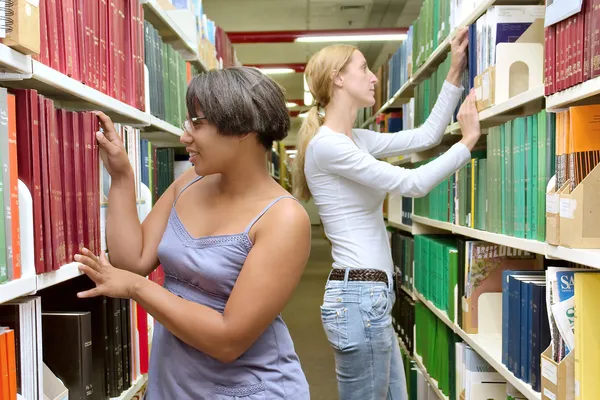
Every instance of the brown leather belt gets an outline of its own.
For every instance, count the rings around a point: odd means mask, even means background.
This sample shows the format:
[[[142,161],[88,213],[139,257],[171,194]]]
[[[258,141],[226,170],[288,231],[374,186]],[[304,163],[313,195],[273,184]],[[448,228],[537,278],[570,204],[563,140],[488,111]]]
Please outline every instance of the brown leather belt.
[[[387,275],[383,270],[367,269],[358,268],[356,269],[350,269],[348,276],[348,281],[360,281],[379,282],[388,283]],[[345,269],[333,269],[329,277],[330,280],[344,280],[345,274]]]

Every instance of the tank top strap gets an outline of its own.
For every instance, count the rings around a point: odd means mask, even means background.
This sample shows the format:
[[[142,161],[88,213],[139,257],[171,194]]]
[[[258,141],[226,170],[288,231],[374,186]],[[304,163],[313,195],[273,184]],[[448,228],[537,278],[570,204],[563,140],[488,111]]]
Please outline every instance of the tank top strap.
[[[298,201],[295,197],[287,195],[285,195],[276,198],[263,209],[250,223],[244,232],[247,234],[258,220],[274,205],[281,200],[285,198],[290,198],[295,200]]]
[[[178,199],[183,192],[190,186],[198,181],[204,177],[202,176],[198,176],[194,178],[194,179],[184,186],[184,187],[177,195],[173,203],[173,207],[174,207]]]

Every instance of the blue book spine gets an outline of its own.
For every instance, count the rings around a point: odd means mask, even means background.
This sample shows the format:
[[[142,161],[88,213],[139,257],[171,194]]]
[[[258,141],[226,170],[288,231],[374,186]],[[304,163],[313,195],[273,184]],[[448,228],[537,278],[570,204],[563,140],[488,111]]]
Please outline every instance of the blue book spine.
[[[515,376],[519,376],[520,352],[520,340],[521,330],[514,326],[513,329],[510,329],[508,346],[508,353],[509,369]],[[520,281],[511,276],[509,279],[509,303],[510,321],[516,322],[521,320],[520,312],[521,308],[520,304],[521,292]]]
[[[528,342],[527,338],[528,334],[528,305],[529,307],[528,291],[530,283],[521,281],[520,284],[521,295],[520,300],[520,338],[519,367],[517,376],[524,381],[526,381],[527,361],[527,356],[528,352],[527,350]]]

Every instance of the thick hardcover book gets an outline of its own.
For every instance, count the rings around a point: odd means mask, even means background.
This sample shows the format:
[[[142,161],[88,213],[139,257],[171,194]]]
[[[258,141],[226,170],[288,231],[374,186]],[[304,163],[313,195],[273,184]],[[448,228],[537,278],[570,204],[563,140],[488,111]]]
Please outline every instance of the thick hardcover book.
[[[62,381],[69,390],[69,399],[78,400],[93,399],[94,390],[92,378],[92,325],[90,312],[42,312],[43,352],[44,362]]]

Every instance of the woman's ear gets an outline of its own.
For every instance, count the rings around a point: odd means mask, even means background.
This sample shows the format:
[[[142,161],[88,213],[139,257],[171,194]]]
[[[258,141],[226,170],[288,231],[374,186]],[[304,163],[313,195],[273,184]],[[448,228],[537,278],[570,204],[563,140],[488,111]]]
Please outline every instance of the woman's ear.
[[[334,85],[339,87],[343,87],[344,81],[343,77],[339,74],[337,70],[333,70],[331,74],[331,78]]]

